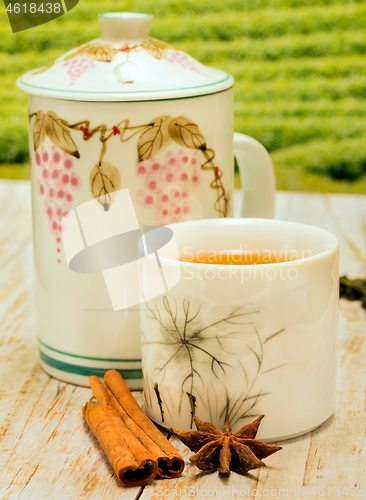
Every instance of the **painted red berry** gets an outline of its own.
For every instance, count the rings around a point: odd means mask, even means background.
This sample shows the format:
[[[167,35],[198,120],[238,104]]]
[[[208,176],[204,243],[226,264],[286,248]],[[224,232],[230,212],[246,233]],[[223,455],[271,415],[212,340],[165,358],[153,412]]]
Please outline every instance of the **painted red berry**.
[[[53,160],[55,163],[59,163],[59,162],[61,158],[60,153],[56,151],[57,152],[54,152],[53,156]]]
[[[41,164],[41,159],[40,155],[38,151],[36,151],[35,156],[36,162],[38,166]]]
[[[69,158],[65,159],[64,163],[64,167],[67,169],[71,169],[73,165],[73,163],[71,159],[72,158]]]
[[[118,134],[118,135],[121,134],[121,130],[116,126],[114,126],[112,127],[114,135],[114,136]]]
[[[85,126],[80,126],[80,129],[86,137],[90,136],[91,134],[91,132],[87,129],[83,127]],[[74,71],[81,71],[78,68]]]

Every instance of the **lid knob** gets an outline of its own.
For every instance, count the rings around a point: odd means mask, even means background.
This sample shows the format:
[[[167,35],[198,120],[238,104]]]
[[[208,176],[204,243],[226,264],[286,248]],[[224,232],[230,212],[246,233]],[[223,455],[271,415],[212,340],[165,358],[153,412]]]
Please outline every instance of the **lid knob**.
[[[127,42],[125,41],[141,42],[145,40],[148,40],[151,23],[153,16],[149,14],[130,12],[109,12],[101,14],[98,16],[102,34],[102,39],[106,41],[115,42]]]

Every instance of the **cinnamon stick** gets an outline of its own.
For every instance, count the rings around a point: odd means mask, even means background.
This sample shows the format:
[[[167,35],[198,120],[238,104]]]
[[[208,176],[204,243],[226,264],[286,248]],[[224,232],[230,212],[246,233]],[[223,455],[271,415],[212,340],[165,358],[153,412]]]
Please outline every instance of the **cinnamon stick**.
[[[179,475],[179,471],[174,473],[170,472],[171,460],[149,436],[128,416],[106,384],[105,385],[105,389],[111,403],[126,426],[131,432],[145,447],[151,455],[153,459],[157,461],[158,471],[159,476],[166,478],[176,477]]]
[[[115,370],[108,370],[104,377],[106,386],[109,390],[108,395],[112,394],[115,399],[111,398],[111,402],[114,408],[119,407],[118,414],[132,433],[150,450],[152,454],[158,462],[159,476],[167,478],[171,478],[180,476],[184,468],[184,461],[181,456],[173,446],[156,427],[143,411],[134,398],[124,381],[121,375]],[[157,446],[152,446],[152,441]],[[160,449],[160,453],[156,448]]]
[[[148,451],[129,430],[123,422],[109,400],[108,396],[102,383],[98,377],[92,376],[89,379],[94,396],[83,408],[83,414],[89,426],[101,445],[107,457],[117,476],[122,483],[127,486],[137,486],[146,484],[153,480],[157,473],[157,463]]]

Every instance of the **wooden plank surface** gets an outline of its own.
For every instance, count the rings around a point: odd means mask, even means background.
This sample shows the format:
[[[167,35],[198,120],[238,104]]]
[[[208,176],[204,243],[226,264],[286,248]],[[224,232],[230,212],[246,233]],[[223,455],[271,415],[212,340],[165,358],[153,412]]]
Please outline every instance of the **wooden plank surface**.
[[[173,437],[172,441],[188,462],[182,477],[174,480],[157,480],[143,488],[123,488],[116,479],[98,444],[88,429],[81,414],[81,408],[90,396],[90,390],[63,383],[49,377],[39,366],[37,353],[32,274],[30,187],[27,182],[0,181],[0,499],[62,500],[119,498],[148,500],[193,494],[195,498],[206,498],[217,490],[218,497],[229,498],[298,498],[304,486],[304,498],[336,498],[353,497],[352,487],[366,487],[366,452],[365,437],[366,330],[365,311],[355,302],[341,301],[338,394],[337,409],[334,415],[317,430],[302,437],[281,443],[284,449],[266,460],[268,467],[240,476],[233,473],[229,479],[214,473],[202,473],[189,463],[190,452]],[[313,224],[331,231],[340,239],[341,247],[340,270],[351,277],[366,276],[366,197],[350,195],[326,195],[302,193],[279,192],[276,201],[276,218]],[[134,393],[140,400],[142,393]]]

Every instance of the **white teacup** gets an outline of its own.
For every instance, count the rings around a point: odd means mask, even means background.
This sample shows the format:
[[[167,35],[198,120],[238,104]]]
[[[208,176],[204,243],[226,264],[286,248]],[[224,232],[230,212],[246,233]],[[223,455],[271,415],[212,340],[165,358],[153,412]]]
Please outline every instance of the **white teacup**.
[[[163,258],[162,266],[165,273],[180,267],[181,278],[177,285],[161,296],[141,305],[142,352],[144,387],[144,407],[153,420],[166,428],[194,429],[193,415],[222,428],[227,415],[235,431],[260,415],[265,415],[257,437],[268,442],[292,438],[313,430],[329,418],[335,409],[338,314],[338,241],[330,232],[308,225],[264,219],[209,219],[181,223],[170,226],[173,231],[181,258],[198,257],[204,252],[228,250],[257,250],[264,256],[270,253],[279,259],[288,261],[256,265],[222,265],[179,261]]]

